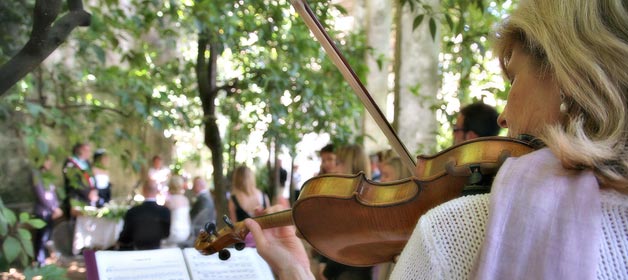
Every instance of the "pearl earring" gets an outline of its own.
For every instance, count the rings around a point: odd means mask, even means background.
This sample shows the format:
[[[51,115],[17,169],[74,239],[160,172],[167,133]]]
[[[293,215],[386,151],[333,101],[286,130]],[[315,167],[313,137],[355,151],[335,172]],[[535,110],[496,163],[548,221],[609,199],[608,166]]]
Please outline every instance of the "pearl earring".
[[[559,110],[562,114],[566,114],[568,110],[567,105],[565,101],[565,96],[561,88],[560,93],[560,97],[561,101],[560,105]]]

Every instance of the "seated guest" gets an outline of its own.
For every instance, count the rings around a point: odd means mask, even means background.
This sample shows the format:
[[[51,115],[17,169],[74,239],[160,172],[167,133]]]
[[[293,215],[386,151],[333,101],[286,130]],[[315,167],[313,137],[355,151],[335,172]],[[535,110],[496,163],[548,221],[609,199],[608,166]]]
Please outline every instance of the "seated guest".
[[[190,204],[188,198],[183,195],[184,187],[184,179],[180,176],[173,176],[169,182],[169,196],[164,205],[171,210],[171,220],[170,235],[167,240],[167,243],[175,245],[185,241],[189,238],[191,230],[191,223],[189,214],[190,208]]]
[[[203,229],[204,225],[209,222],[215,223],[216,217],[216,213],[213,199],[207,187],[206,181],[202,178],[197,176],[193,180],[193,184],[192,191],[194,192],[196,199],[189,213],[192,221],[193,236],[196,237],[201,229]]]
[[[462,108],[456,119],[456,123],[453,130],[454,145],[462,143],[462,142],[480,137],[495,136],[499,134],[500,128],[497,122],[499,114],[494,108],[484,103],[478,102],[479,103],[474,103]]]
[[[143,250],[156,249],[160,248],[160,244],[161,240],[167,238],[170,233],[170,210],[167,208],[156,203],[156,197],[158,193],[158,188],[156,183],[149,179],[144,185],[142,190],[145,198],[144,202],[137,206],[132,207],[125,215],[123,229],[118,239],[119,245],[121,250]]]

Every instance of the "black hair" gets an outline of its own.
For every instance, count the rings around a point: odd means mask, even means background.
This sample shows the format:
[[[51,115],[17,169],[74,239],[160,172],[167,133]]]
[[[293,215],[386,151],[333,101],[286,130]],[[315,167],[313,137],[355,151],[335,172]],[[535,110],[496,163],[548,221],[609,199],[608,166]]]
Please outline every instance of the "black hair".
[[[73,146],[72,151],[73,155],[77,156],[80,150],[83,146],[88,145],[85,143],[80,142],[78,143],[77,143]]]
[[[325,146],[320,150],[319,154],[326,153],[334,153],[335,147],[334,149],[334,145],[330,143]]]
[[[106,155],[106,151],[103,149],[97,149],[93,156],[93,162],[95,163],[99,161],[102,157]]]
[[[491,136],[495,136],[499,134],[500,128],[497,123],[498,115],[497,111],[493,107],[480,102],[474,103],[463,108],[460,112],[464,117],[463,126],[462,128],[464,132],[473,131],[480,137]]]

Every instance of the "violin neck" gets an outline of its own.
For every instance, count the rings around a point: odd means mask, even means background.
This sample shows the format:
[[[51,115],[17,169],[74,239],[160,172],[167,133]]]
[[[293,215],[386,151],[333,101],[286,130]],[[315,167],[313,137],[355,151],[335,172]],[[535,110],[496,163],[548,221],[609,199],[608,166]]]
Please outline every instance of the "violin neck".
[[[253,218],[260,226],[263,229],[278,227],[293,225],[294,224],[292,216],[292,209],[288,209],[282,211]]]

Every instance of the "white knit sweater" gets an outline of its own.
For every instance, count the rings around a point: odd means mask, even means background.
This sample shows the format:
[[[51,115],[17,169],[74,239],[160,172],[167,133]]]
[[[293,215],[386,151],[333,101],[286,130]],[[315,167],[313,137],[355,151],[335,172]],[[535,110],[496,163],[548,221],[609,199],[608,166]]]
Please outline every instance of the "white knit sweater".
[[[421,217],[392,274],[391,279],[468,279],[481,248],[488,219],[489,195],[485,194],[459,198],[443,204],[431,210]],[[597,261],[597,279],[628,279],[628,195],[623,195],[615,191],[603,190],[600,194],[602,210],[602,219],[601,224],[603,240],[599,240],[600,248],[600,257]]]

